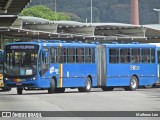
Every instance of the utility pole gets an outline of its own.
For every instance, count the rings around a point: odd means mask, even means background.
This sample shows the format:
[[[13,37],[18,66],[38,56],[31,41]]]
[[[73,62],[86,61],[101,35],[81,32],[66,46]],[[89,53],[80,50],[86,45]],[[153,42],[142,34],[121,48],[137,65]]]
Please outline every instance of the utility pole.
[[[92,7],[93,8],[92,4],[92,0],[91,1],[91,24],[92,22],[92,9],[93,11]]]
[[[152,9],[157,12],[158,12],[158,13],[159,25],[160,23],[160,9]]]
[[[55,14],[57,12],[57,8],[56,7],[57,7],[56,0],[55,0]]]

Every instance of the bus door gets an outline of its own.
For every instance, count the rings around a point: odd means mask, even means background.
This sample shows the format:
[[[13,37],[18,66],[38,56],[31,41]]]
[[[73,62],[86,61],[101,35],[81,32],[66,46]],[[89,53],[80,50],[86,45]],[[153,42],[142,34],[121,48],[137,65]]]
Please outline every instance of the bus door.
[[[48,72],[50,67],[49,58],[49,48],[45,47],[42,49],[42,56],[41,54],[42,58],[41,57],[42,60],[41,69],[42,67],[41,72],[42,84],[40,85],[45,86],[49,83],[49,77]]]
[[[97,86],[101,87],[99,86],[106,86],[106,46],[104,45],[98,45],[97,48],[97,81],[98,79],[97,83],[98,81]]]

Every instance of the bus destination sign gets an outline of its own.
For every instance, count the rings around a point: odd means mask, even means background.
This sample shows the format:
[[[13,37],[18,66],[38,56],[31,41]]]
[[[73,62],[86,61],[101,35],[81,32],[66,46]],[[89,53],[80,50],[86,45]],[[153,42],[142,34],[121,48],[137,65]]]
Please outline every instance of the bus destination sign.
[[[9,45],[9,47],[8,45],[6,49],[13,50],[33,50],[38,49],[38,46],[36,45]]]

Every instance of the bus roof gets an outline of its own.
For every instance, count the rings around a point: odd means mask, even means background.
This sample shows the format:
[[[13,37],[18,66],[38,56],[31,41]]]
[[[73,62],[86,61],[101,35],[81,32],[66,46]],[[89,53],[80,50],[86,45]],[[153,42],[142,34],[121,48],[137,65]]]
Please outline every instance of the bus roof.
[[[149,43],[147,44],[156,45],[158,47],[160,47],[160,43]]]
[[[119,47],[125,48],[129,47],[127,48],[133,47],[138,48],[142,47],[140,48],[144,47],[142,48],[155,47],[157,46],[154,44],[147,44],[131,43],[126,44],[116,43],[88,43],[76,42],[72,42],[68,43],[70,42],[56,41],[38,41],[40,42],[36,41],[32,41],[34,42],[16,42],[6,44],[8,45],[16,45],[14,44],[19,45],[17,44],[22,45],[30,45],[28,44],[32,45],[35,44],[33,45],[46,46],[50,46],[48,47],[55,46],[63,46],[68,47],[66,46],[70,47],[68,46],[73,47],[73,46],[76,47],[90,47],[88,46],[93,47],[95,47],[97,44],[104,45],[107,47],[116,47],[114,48]],[[160,42],[159,45],[160,47]]]
[[[105,44],[106,47],[116,47],[114,48],[118,47],[116,48],[120,47],[124,48],[122,47],[127,48],[133,47],[136,48],[147,48],[151,47],[155,48],[156,46],[155,45],[147,44],[134,44],[131,43],[127,44]]]
[[[31,45],[35,44],[33,45],[47,46],[76,46],[74,47],[79,46],[83,47],[92,46],[96,46],[96,44],[83,43],[79,42],[69,42],[71,43],[65,42],[12,42],[14,43],[9,43],[6,45],[16,45],[14,44],[19,45]]]

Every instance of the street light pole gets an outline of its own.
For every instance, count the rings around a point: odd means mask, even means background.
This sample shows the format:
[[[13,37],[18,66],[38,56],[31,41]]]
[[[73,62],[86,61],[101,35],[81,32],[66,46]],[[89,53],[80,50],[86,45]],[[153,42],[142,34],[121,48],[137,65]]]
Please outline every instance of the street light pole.
[[[91,24],[92,22],[92,8],[93,8],[92,4],[92,0],[91,1]]]
[[[55,1],[55,18],[57,21],[57,4],[56,0]]]
[[[55,14],[57,10],[56,9],[57,9],[56,6],[57,8],[56,1],[56,0],[55,0]]]
[[[159,25],[160,23],[160,9],[153,9],[153,10],[158,12],[158,13]]]

